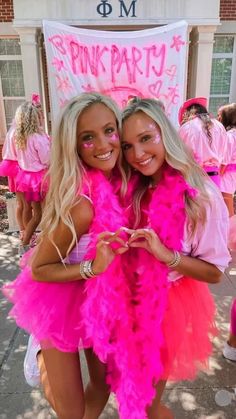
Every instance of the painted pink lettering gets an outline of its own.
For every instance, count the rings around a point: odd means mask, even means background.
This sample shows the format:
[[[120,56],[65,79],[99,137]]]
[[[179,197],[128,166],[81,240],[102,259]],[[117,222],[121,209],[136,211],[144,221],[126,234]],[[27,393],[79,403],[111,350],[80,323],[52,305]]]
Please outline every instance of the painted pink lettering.
[[[53,36],[48,39],[56,48],[61,54],[66,55],[66,50],[63,45],[63,40],[62,36],[58,35],[55,35]]]
[[[88,66],[92,75],[98,76],[97,75],[97,70],[94,64],[94,59],[95,51],[96,51],[94,46],[92,47],[92,51],[90,51],[88,50],[90,49],[86,46],[84,46],[83,53],[84,60],[84,64],[85,72],[88,73]],[[90,52],[91,52],[91,56],[90,53]]]
[[[69,51],[71,59],[71,64],[72,70],[74,74],[77,74],[76,65],[77,60],[80,55],[80,47],[78,43],[74,41],[71,41],[69,44]]]
[[[145,74],[146,78],[149,78],[151,70],[153,71],[155,75],[159,77],[163,74],[165,62],[166,54],[166,46],[167,45],[163,44],[158,49],[156,45],[153,45],[149,47],[143,47],[146,52],[146,65]],[[153,65],[152,64],[152,59],[153,57],[158,58],[160,62],[158,63],[158,67]]]
[[[123,48],[121,52],[121,55],[119,64],[117,69],[117,73],[119,73],[123,64],[125,64],[128,77],[129,84],[130,83],[132,83],[132,76],[130,66],[130,61],[131,61],[127,56],[127,49],[125,48]]]
[[[99,73],[99,65],[100,65],[103,72],[106,72],[106,69],[101,59],[104,53],[108,51],[109,51],[107,47],[103,47],[103,49],[101,46],[97,45],[96,48],[96,63],[97,73]],[[101,51],[100,49],[101,47]]]
[[[113,44],[111,47],[111,77],[113,84],[115,81],[115,67],[118,62],[119,64],[120,56],[119,50],[117,46]],[[116,73],[118,72],[116,69]]]
[[[158,69],[153,65],[152,64],[152,69],[156,76],[158,76],[158,77],[162,75],[164,70],[165,61],[166,55],[166,45],[164,44],[162,44],[158,52],[156,46],[154,47],[153,56],[156,58],[160,58],[159,68]]]
[[[143,72],[140,68],[139,68],[137,64],[142,58],[142,53],[139,48],[133,47],[132,48],[132,63],[133,67],[132,76],[134,84],[136,81],[136,69],[142,76]]]
[[[145,74],[146,78],[149,78],[150,74],[150,66],[151,56],[150,58],[151,52],[155,46],[150,46],[152,47],[144,47],[144,49],[146,52],[146,65]]]

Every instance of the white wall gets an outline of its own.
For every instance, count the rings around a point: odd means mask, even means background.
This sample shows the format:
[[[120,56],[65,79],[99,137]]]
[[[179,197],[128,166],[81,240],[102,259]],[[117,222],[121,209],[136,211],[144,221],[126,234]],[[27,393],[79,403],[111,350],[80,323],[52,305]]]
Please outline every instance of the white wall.
[[[41,19],[48,19],[60,21],[64,23],[78,25],[127,25],[148,24],[164,24],[183,19],[187,20],[189,24],[194,25],[218,24],[219,20],[219,8],[220,0],[127,0],[122,0],[127,10],[131,7],[128,17],[125,16],[124,7],[123,10],[123,17],[120,17],[121,4],[121,0],[110,0],[105,4],[97,0],[14,0],[15,26],[30,25],[41,26]],[[101,13],[104,8],[110,13],[105,17],[98,13],[97,8],[98,6]],[[136,17],[132,17],[132,13],[133,9],[132,4],[134,5]]]

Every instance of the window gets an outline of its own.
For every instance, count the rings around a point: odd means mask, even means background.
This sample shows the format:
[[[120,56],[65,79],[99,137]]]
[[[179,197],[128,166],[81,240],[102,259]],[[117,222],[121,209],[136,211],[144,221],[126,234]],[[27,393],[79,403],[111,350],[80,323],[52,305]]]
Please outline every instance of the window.
[[[5,113],[4,117],[6,125],[6,129],[9,129],[11,123],[15,113],[16,108],[25,100],[25,96],[23,74],[20,45],[18,39],[0,39],[0,90],[2,93],[3,108]]]
[[[215,41],[213,49],[212,73],[211,76],[210,99],[209,108],[210,112],[216,116],[219,107],[230,102],[231,92],[232,67],[233,63],[233,59],[235,44],[234,36],[219,36],[221,35],[215,37]]]

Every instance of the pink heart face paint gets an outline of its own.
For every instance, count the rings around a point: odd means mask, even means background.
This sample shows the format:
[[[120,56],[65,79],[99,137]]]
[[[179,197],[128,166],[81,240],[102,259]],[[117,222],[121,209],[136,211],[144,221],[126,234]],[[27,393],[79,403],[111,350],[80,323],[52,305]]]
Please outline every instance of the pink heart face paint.
[[[90,147],[90,149],[94,147],[94,144],[93,143],[85,142],[83,144],[82,142],[82,147],[86,149],[89,149]]]
[[[96,103],[83,110],[78,119],[77,126],[77,150],[80,158],[86,165],[100,170],[109,175],[115,166],[120,152],[120,145],[119,136],[117,130],[117,126],[116,115],[107,106],[102,103]]]
[[[161,140],[161,137],[158,133],[152,141],[154,144],[159,144]]]
[[[113,133],[109,136],[110,138],[110,140],[115,141],[119,141],[119,137],[118,133]]]

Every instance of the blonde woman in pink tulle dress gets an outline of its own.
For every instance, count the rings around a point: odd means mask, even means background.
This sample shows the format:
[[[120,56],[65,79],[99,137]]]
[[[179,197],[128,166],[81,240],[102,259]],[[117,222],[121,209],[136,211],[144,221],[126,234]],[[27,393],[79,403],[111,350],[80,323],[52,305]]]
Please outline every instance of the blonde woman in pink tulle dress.
[[[32,215],[25,227],[22,239],[22,246],[28,246],[32,237],[41,220],[42,212],[42,204],[45,197],[47,187],[43,180],[45,174],[49,164],[50,156],[50,140],[47,134],[43,131],[42,124],[42,110],[31,102],[25,102],[16,109],[15,120],[14,139],[16,156],[19,168],[16,179],[16,184],[17,190],[23,194],[25,200],[30,206],[32,210]]]

